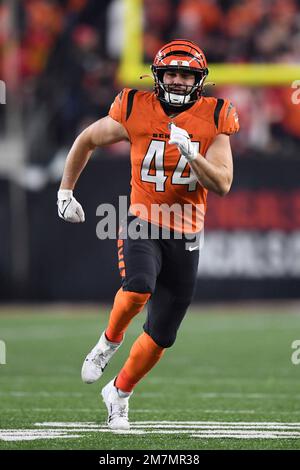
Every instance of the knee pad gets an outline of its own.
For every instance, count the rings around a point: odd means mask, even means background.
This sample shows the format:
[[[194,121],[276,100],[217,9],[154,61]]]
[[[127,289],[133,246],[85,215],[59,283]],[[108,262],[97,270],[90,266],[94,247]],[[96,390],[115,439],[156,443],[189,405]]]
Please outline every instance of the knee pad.
[[[177,332],[184,317],[190,303],[190,299],[175,298],[170,295],[164,295],[161,289],[160,292],[155,292],[150,301],[148,308],[148,313],[146,321],[144,325],[144,331],[160,346],[164,348],[170,348],[175,342],[177,336]]]
[[[166,349],[166,348],[170,348],[175,342],[176,338],[176,333],[152,331],[151,330],[148,323],[146,324],[145,324],[143,328],[146,334],[150,336],[155,343],[160,347]]]

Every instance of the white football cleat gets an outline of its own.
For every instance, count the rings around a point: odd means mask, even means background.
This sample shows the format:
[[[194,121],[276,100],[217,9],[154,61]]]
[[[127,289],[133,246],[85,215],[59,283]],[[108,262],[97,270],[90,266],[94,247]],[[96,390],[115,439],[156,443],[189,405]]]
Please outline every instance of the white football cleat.
[[[130,428],[128,417],[128,412],[129,408],[128,404],[130,396],[133,392],[128,393],[120,391],[115,387],[114,383],[115,378],[110,382],[102,389],[101,394],[108,411],[108,418],[107,423],[109,428],[113,430],[129,430]],[[125,395],[124,397],[121,397],[120,394]]]
[[[95,382],[101,377],[104,370],[111,358],[115,353],[121,345],[123,341],[119,343],[115,343],[108,341],[105,335],[105,331],[104,331],[95,347],[94,347],[86,357],[82,366],[81,375],[83,382],[90,384]]]

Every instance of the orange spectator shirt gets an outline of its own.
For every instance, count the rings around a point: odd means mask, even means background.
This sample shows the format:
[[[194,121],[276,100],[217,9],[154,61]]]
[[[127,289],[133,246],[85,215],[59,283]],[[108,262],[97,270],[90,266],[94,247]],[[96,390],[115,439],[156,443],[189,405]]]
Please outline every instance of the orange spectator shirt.
[[[176,146],[168,144],[170,136],[169,126],[171,122],[187,131],[193,144],[204,158],[209,147],[217,134],[224,133],[229,135],[238,131],[239,127],[237,113],[230,101],[211,97],[201,97],[195,104],[185,111],[172,118],[165,113],[159,101],[154,93],[124,88],[115,99],[109,111],[109,116],[123,125],[127,130],[131,145],[131,199],[130,212],[140,218],[182,233],[192,233],[200,231],[203,227],[208,190],[201,186],[184,156],[180,155]]]

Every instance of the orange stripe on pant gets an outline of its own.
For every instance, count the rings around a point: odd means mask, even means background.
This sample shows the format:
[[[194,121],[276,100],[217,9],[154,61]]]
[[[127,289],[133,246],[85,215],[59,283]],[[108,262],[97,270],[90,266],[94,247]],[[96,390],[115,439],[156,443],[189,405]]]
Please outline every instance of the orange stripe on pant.
[[[124,334],[127,328],[133,317],[139,313],[147,302],[151,294],[149,293],[139,293],[127,291],[123,291],[121,287],[117,293],[115,297],[113,307],[110,316],[108,326],[106,330],[106,336],[110,341],[115,342],[121,342]]]
[[[125,261],[123,251],[124,240],[118,240],[117,245],[118,243],[118,259],[119,263],[118,263],[120,274],[120,275],[122,278],[126,276]]]
[[[115,384],[116,387],[123,391],[130,392],[141,379],[150,371],[163,355],[165,349],[157,345],[149,335],[144,332],[134,343],[131,349],[129,357],[117,377]]]

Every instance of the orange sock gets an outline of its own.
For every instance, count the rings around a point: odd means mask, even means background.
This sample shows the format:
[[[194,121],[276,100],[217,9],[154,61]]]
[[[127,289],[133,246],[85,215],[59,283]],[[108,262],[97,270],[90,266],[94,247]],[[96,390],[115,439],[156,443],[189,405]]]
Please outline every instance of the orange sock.
[[[114,300],[114,304],[110,316],[108,326],[105,333],[108,340],[112,342],[121,342],[123,338],[124,333],[133,317],[141,311],[148,300],[151,294],[149,293],[138,293],[127,291],[123,291],[121,287],[117,293]]]
[[[164,348],[158,346],[148,334],[143,333],[134,343],[131,349],[129,357],[117,377],[114,385],[121,390],[130,393],[135,386],[154,366],[162,356],[164,352]]]

